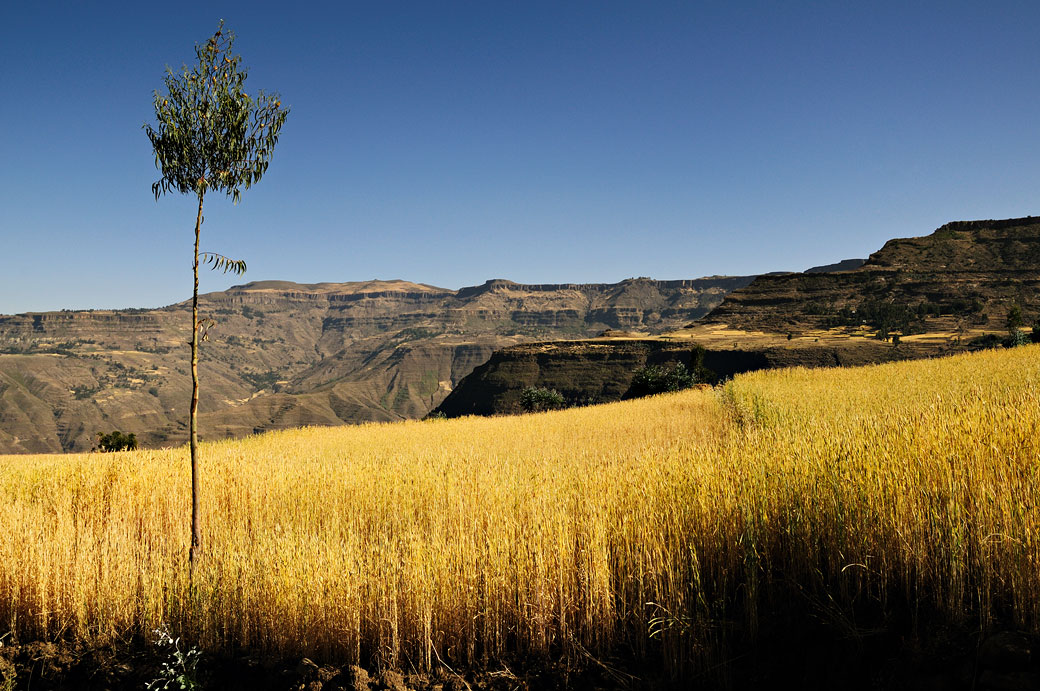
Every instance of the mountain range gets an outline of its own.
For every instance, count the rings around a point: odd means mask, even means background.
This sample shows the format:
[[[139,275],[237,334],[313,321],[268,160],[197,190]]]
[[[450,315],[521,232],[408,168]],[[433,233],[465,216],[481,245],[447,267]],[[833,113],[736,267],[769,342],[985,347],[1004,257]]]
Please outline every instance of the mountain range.
[[[904,333],[948,331],[982,332],[1004,329],[1009,308],[1017,304],[1028,326],[1040,313],[1040,217],[950,222],[924,237],[892,239],[858,266],[845,262],[842,270],[761,275],[743,289],[732,292],[702,323],[724,324],[737,329],[787,333],[814,329],[868,325]]]
[[[867,259],[851,259],[801,272],[669,281],[635,278],[612,284],[525,285],[499,279],[455,291],[401,280],[307,284],[263,280],[200,296],[201,315],[209,326],[202,348],[201,438],[212,439],[304,425],[331,425],[423,417],[460,386],[453,413],[510,411],[522,386],[562,385],[575,400],[607,400],[621,395],[636,366],[689,356],[691,344],[702,345],[723,373],[768,366],[850,364],[935,355],[998,342],[1015,310],[1026,329],[1040,317],[1040,217],[948,223],[924,237],[892,239]],[[0,315],[0,453],[81,451],[92,448],[98,432],[132,432],[147,446],[182,444],[187,435],[189,303],[154,309],[71,311]]]
[[[210,325],[201,348],[200,436],[207,440],[303,425],[330,425],[422,417],[497,349],[522,342],[592,337],[608,329],[632,329],[653,333],[667,332],[705,315],[731,291],[749,284],[754,277],[714,277],[666,282],[637,277],[614,284],[524,285],[501,279],[455,291],[401,280],[308,284],[277,281],[255,282],[200,296],[200,316]],[[83,451],[93,447],[98,432],[132,432],[146,446],[174,445],[186,441],[189,386],[190,303],[185,302],[158,309],[71,311],[0,315],[0,453]]]
[[[794,366],[848,366],[933,356],[998,345],[1017,327],[1008,318],[1016,312],[1021,341],[1040,318],[1040,218],[1026,218],[948,223],[927,236],[891,240],[867,259],[851,259],[797,273],[769,273],[732,292],[704,318],[673,332],[652,338],[625,337],[520,345],[504,348],[457,385],[436,411],[448,415],[519,413],[525,387],[555,389],[570,403],[617,401],[627,393],[635,371],[646,366],[693,365],[693,346],[702,348],[703,364],[719,378],[754,369]]]

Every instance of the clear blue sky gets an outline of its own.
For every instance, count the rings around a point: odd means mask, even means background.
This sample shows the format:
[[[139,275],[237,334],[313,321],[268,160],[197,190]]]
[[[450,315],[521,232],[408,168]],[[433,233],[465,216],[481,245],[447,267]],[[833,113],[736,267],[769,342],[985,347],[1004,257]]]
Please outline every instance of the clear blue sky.
[[[250,73],[247,88],[279,91],[292,110],[266,177],[234,207],[222,197],[208,197],[202,247],[245,259],[251,268],[242,279],[207,274],[204,292],[247,280],[341,281],[400,278],[454,289],[501,277],[523,282],[612,282],[637,275],[666,279],[798,269],[870,253],[891,237],[924,235],[948,220],[1040,215],[1040,51],[1036,38],[1040,8],[1035,2],[794,2],[525,2],[165,3],[4,3],[0,13],[0,237],[0,313],[67,308],[158,306],[189,298],[194,201],[174,194],[155,201],[149,188],[158,175],[142,124],[153,119],[150,100],[168,65],[179,67],[224,17]]]

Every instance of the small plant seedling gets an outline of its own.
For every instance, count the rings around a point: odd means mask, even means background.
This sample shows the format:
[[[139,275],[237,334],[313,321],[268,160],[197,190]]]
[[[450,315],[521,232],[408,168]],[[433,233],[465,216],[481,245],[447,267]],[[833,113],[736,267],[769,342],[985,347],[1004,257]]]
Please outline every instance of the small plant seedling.
[[[197,667],[201,659],[202,651],[194,646],[185,651],[181,647],[181,639],[172,637],[165,626],[153,631],[157,636],[156,646],[168,649],[169,659],[164,662],[160,670],[160,676],[146,685],[147,691],[196,691],[202,688],[197,676]]]

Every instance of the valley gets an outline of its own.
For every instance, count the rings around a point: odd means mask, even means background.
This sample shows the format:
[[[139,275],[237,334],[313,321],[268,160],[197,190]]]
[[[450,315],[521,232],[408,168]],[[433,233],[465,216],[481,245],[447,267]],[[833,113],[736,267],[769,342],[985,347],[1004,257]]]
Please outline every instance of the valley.
[[[729,292],[750,282],[752,277],[711,277],[692,280],[663,281],[632,279],[615,284],[522,285],[499,279],[456,291],[402,281],[302,284],[279,281],[256,282],[200,296],[201,316],[209,327],[202,347],[200,416],[203,439],[237,437],[272,429],[419,418],[436,406],[466,375],[500,348],[523,342],[592,337],[610,328],[635,328],[658,332],[673,330],[708,313]],[[185,442],[190,391],[189,363],[190,311],[187,302],[152,310],[57,312],[0,316],[0,453],[83,451],[92,448],[97,431],[134,433],[146,447],[172,446]]]
[[[891,240],[866,260],[848,260],[802,272],[670,281],[636,278],[613,284],[523,285],[500,279],[455,291],[398,280],[303,285],[284,281],[257,281],[199,297],[208,329],[202,349],[200,417],[203,439],[239,437],[267,430],[421,418],[434,409],[447,415],[514,413],[525,387],[556,387],[571,404],[619,400],[639,366],[687,361],[694,345],[706,348],[709,365],[720,377],[770,367],[855,365],[957,353],[998,344],[1006,336],[1008,311],[1017,306],[1025,333],[1040,315],[1040,218],[948,223],[927,236]],[[89,451],[98,432],[133,432],[147,448],[183,444],[187,435],[189,305],[181,303],[155,310],[57,312],[0,316],[0,453]]]

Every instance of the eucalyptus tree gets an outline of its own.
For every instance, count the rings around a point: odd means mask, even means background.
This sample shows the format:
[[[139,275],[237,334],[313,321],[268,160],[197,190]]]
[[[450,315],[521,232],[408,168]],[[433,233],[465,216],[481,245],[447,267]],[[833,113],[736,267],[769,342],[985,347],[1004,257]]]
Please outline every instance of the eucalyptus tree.
[[[197,416],[199,395],[198,356],[200,338],[204,340],[209,322],[198,318],[199,261],[213,269],[240,274],[246,270],[246,263],[218,253],[199,251],[200,230],[203,223],[203,204],[207,193],[222,193],[238,203],[241,192],[260,180],[266,171],[289,109],[283,106],[277,94],[258,91],[252,97],[244,91],[248,71],[240,66],[241,57],[232,53],[234,33],[224,30],[223,19],[215,33],[204,44],[195,46],[196,62],[175,72],[168,66],[164,80],[165,93],[154,92],[155,126],[145,123],[144,128],[154,150],[155,162],[162,175],[151,187],[155,198],[170,192],[196,195],[198,203],[194,232],[191,356],[192,391],[189,418],[192,494],[190,564],[193,570],[202,539],[199,512],[200,481],[199,477]]]

